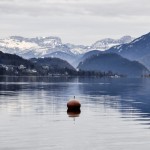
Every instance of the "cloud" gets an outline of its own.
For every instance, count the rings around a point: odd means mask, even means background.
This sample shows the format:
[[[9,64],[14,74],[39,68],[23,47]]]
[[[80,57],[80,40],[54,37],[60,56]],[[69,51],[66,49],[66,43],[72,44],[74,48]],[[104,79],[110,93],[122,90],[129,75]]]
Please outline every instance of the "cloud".
[[[43,16],[48,15],[46,16],[55,15],[82,15],[99,16],[103,16],[107,17],[112,16],[110,17],[127,16],[149,16],[150,14],[150,4],[149,0],[132,0],[132,2],[128,0],[77,0],[8,0],[4,1],[0,0],[0,10],[1,14],[19,14],[19,15],[23,14],[37,16]]]
[[[150,13],[150,0],[87,0],[0,0],[0,16],[1,24],[0,29],[1,33],[1,37],[6,36],[15,35],[30,36],[50,36],[48,35],[60,36],[65,42],[69,42],[81,44],[92,43],[101,38],[110,37],[117,38],[125,34],[130,34],[134,36],[138,36],[143,34],[149,32],[150,20],[149,21]]]

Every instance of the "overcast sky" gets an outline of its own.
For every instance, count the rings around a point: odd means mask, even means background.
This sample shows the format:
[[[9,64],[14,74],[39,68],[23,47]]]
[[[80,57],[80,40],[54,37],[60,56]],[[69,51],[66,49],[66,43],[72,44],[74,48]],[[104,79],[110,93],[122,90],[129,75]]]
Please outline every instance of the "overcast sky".
[[[82,44],[89,45],[100,39],[110,37],[114,38],[118,38],[124,35],[130,35],[136,37],[146,33],[150,32],[150,0],[0,0],[0,38],[7,37],[13,35],[18,35],[27,37],[44,36],[57,36],[61,38],[64,43],[70,42],[76,44]]]

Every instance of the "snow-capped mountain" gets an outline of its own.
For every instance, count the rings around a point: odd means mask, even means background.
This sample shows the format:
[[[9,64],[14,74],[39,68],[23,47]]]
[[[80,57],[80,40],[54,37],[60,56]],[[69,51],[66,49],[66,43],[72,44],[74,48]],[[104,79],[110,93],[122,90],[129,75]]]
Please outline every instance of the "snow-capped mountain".
[[[122,38],[118,39],[114,40],[116,39],[107,38],[96,42],[89,48],[95,50],[99,50],[104,51],[114,46],[123,44],[128,43],[129,43],[135,39],[130,36],[123,36]]]
[[[69,47],[70,50],[73,54],[78,55],[83,54],[90,50],[90,46],[79,45],[75,45],[68,43],[64,45],[68,46],[66,47]]]
[[[67,50],[67,49],[63,47],[62,43],[60,38],[56,37],[44,37],[30,38],[26,38],[18,36],[12,36],[10,37],[5,39],[1,39],[0,42],[0,49],[4,52],[10,53],[14,53],[27,58],[34,57],[41,57],[50,52],[54,52],[56,48],[57,49],[60,49],[61,46],[61,50],[66,52]]]
[[[55,57],[67,60],[68,61],[71,63],[72,58],[75,59],[75,58],[84,54],[87,52],[94,50],[100,50],[102,51],[107,49],[111,47],[112,46],[127,43],[132,41],[133,39],[132,37],[128,36],[122,37],[122,38],[118,40],[110,39],[106,39],[98,41],[94,44],[91,46],[78,45],[74,45],[69,43],[65,44],[63,44],[60,38],[51,36],[49,37],[45,37],[27,38],[19,36],[12,36],[4,39],[0,39],[0,51],[2,51],[6,53],[15,54],[16,54],[25,58],[42,57]]]
[[[146,34],[138,38],[137,38],[134,40],[132,42],[117,46],[115,46],[106,51],[106,52],[110,52],[117,53],[120,55],[122,55],[122,56],[132,60],[136,60],[140,59],[140,58],[150,54],[150,33],[149,33],[147,34]]]
[[[138,38],[137,38],[131,42],[130,43],[117,46],[115,46],[104,52],[108,53],[110,52],[112,53],[116,53],[126,58],[131,60],[135,60],[140,62],[144,64],[144,65],[150,69],[150,63],[149,59],[150,53],[150,33],[146,34]]]

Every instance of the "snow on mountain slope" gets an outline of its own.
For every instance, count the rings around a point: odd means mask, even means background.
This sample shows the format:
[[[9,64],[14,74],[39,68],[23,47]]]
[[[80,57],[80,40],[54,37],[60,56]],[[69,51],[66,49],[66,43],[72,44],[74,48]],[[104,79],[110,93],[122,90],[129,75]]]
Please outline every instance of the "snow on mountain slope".
[[[55,49],[59,49],[61,45],[62,52],[63,51],[65,51],[65,47],[64,49],[61,42],[61,39],[56,37],[44,37],[30,38],[26,38],[18,36],[12,36],[10,37],[5,39],[1,39],[0,42],[0,50],[4,51],[2,52],[12,53],[10,54],[14,53],[27,58],[34,57],[41,57],[46,54],[55,51]]]
[[[125,58],[129,59],[130,60],[134,60],[138,61],[142,63],[149,69],[150,69],[150,63],[149,59],[150,53],[150,33],[148,33],[144,35],[137,38],[136,39],[129,43],[117,46],[115,46],[106,51],[106,53],[116,53],[120,55]]]
[[[21,41],[21,42],[16,40],[10,39],[5,39],[3,40],[4,41],[0,40],[0,45],[1,47],[14,48],[19,48],[21,50],[30,49],[35,48],[39,48],[39,47],[36,43]]]
[[[4,52],[12,54],[16,54],[25,58],[40,57],[44,57],[51,56],[51,53],[54,53],[59,51],[58,55],[55,54],[55,57],[62,58],[66,59],[65,58],[64,52],[65,53],[68,55],[74,56],[78,56],[90,51],[95,50],[102,50],[100,51],[106,50],[115,45],[123,44],[126,43],[131,42],[133,38],[129,36],[122,37],[122,38],[118,40],[110,39],[106,39],[98,41],[94,44],[92,46],[76,45],[71,44],[67,43],[68,44],[63,44],[60,38],[51,36],[49,37],[42,37],[30,38],[26,38],[19,36],[11,36],[11,37],[4,39],[0,39],[0,50]],[[57,56],[59,55],[64,55],[62,56]]]
[[[125,36],[119,39],[117,39],[115,40],[116,39],[107,38],[96,42],[92,45],[90,49],[99,50],[104,51],[114,46],[123,44],[128,43],[129,43],[135,39],[130,36]]]

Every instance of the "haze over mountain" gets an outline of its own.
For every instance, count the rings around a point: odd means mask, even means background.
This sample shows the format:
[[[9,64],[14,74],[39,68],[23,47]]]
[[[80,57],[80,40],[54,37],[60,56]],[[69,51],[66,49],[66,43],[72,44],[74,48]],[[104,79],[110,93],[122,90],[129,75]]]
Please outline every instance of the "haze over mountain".
[[[97,50],[93,50],[91,51],[90,51],[86,53],[83,55],[82,55],[79,57],[73,60],[75,61],[72,62],[73,66],[77,67],[78,66],[80,62],[82,62],[87,59],[93,56],[94,55],[96,55],[104,52]]]

